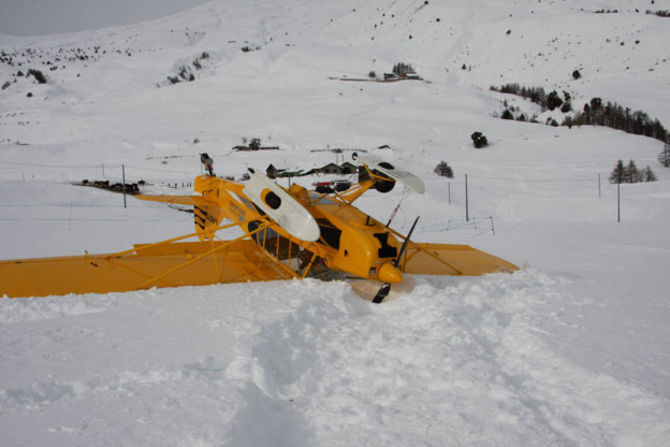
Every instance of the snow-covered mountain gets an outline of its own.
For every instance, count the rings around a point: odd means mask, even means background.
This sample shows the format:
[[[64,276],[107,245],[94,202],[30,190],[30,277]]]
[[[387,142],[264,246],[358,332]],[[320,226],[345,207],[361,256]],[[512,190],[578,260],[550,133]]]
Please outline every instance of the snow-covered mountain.
[[[544,111],[530,101],[489,90],[510,83],[569,93],[576,111],[595,96],[643,112],[670,128],[669,18],[647,12],[670,11],[668,0],[560,1],[382,1],[218,0],[159,20],[77,33],[31,37],[0,36],[0,259],[114,251],[192,231],[192,217],[156,204],[129,200],[126,210],[119,195],[71,185],[84,179],[120,180],[122,164],[129,181],[145,180],[152,191],[183,191],[200,169],[198,153],[210,153],[218,175],[242,176],[247,167],[313,168],[336,160],[337,154],[313,149],[360,148],[375,152],[423,177],[428,188],[423,196],[372,193],[359,201],[362,209],[383,220],[403,201],[393,226],[404,232],[418,214],[417,240],[471,244],[525,267],[519,273],[478,278],[414,278],[414,289],[378,307],[359,299],[345,282],[301,281],[152,290],[135,293],[0,300],[0,445],[477,445],[665,445],[670,437],[670,330],[665,277],[670,261],[667,237],[670,172],[656,161],[663,142],[603,127],[558,127],[499,119],[506,106],[520,109],[541,123],[567,114]],[[652,168],[659,181],[621,186],[621,223],[617,223],[617,188],[606,181],[618,158]],[[397,62],[411,63],[422,80],[368,82],[371,70],[381,79]],[[235,152],[230,148],[256,136],[280,151]],[[447,161],[456,174],[451,181],[432,172],[439,161]],[[491,145],[474,150],[470,134],[484,132]],[[470,222],[465,220],[465,173],[468,177]]]

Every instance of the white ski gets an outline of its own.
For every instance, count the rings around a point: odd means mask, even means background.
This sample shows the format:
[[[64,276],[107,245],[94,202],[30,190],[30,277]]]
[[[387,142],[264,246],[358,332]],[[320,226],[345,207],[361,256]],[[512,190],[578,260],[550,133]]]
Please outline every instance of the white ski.
[[[288,193],[265,175],[257,172],[250,172],[250,179],[244,188],[243,193],[287,232],[301,240],[310,241],[317,241],[320,237],[320,230],[313,216],[297,201]]]
[[[399,168],[377,156],[369,154],[360,155],[354,152],[352,158],[359,161],[367,166],[371,169],[376,169],[389,177],[403,184],[413,192],[421,194],[425,192],[425,186],[421,179],[408,171]]]

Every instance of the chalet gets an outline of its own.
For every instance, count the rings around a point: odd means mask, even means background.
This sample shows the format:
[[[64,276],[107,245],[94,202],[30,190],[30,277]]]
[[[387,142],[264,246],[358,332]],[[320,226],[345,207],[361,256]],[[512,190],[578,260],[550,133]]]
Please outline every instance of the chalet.
[[[346,162],[341,165],[334,163],[330,163],[323,166],[319,168],[315,168],[310,170],[306,172],[300,172],[299,175],[302,176],[319,174],[340,175],[356,174],[358,167],[348,162]]]
[[[329,163],[319,169],[320,173],[325,174],[341,174],[344,172],[343,171],[342,167],[334,163]]]
[[[341,173],[344,174],[353,174],[357,172],[357,166],[352,164],[353,163],[345,162],[341,165]]]

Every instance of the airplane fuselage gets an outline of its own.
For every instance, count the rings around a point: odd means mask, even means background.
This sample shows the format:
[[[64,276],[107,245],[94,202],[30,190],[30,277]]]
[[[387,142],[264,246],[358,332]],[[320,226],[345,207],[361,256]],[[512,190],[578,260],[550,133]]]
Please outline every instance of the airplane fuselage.
[[[312,242],[299,239],[287,232],[282,226],[270,224],[268,231],[259,230],[262,224],[271,221],[263,210],[265,204],[257,204],[244,194],[244,184],[208,176],[200,176],[195,179],[194,189],[213,206],[194,207],[196,229],[202,232],[201,238],[212,239],[214,230],[223,219],[240,223],[246,221],[249,233],[263,234],[263,238],[256,236],[256,241],[263,244],[266,237],[276,234],[318,257],[331,269],[349,273],[358,277],[374,279],[384,282],[394,283],[403,280],[400,273],[391,262],[396,258],[400,244],[393,234],[381,223],[361,211],[346,201],[334,196],[320,194],[295,184],[286,191],[311,214],[316,221],[320,232],[318,240]]]

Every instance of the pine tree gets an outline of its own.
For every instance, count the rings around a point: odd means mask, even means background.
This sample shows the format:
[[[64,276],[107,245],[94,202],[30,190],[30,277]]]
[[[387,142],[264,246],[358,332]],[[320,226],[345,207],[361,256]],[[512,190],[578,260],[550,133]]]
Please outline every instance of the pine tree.
[[[476,149],[477,148],[482,148],[487,146],[488,144],[487,138],[482,133],[477,131],[472,134],[471,133],[471,138]]]
[[[614,169],[611,173],[609,177],[609,182],[614,184],[618,184],[623,183],[625,175],[625,168],[621,159],[619,159]]]
[[[643,171],[644,181],[647,182],[652,182],[657,181],[657,178],[655,174],[648,165]]]
[[[547,108],[552,111],[562,106],[563,102],[558,93],[554,90],[548,95],[547,100]]]
[[[599,97],[593,97],[590,102],[591,110],[595,112],[595,111],[599,110],[602,106],[602,99]]]
[[[665,167],[670,167],[670,143],[666,143],[663,150],[659,155],[658,157],[658,161]]]
[[[560,125],[565,126],[569,127],[567,128],[572,128],[573,124],[573,120],[572,117],[568,116],[567,115],[564,119],[563,123]]]
[[[637,183],[642,181],[642,173],[638,169],[634,161],[631,159],[626,167],[624,171],[624,183]]]
[[[411,64],[403,63],[404,62],[399,62],[393,66],[392,72],[395,74],[399,77],[404,77],[408,75],[409,74],[415,74],[415,71]]]
[[[32,75],[33,76],[34,76],[38,83],[41,84],[46,84],[47,80],[43,73],[39,70],[30,68],[28,71],[28,76]]]
[[[448,178],[453,178],[453,171],[451,167],[449,166],[447,162],[443,161],[442,161],[435,167],[434,171],[437,175],[444,176]]]

